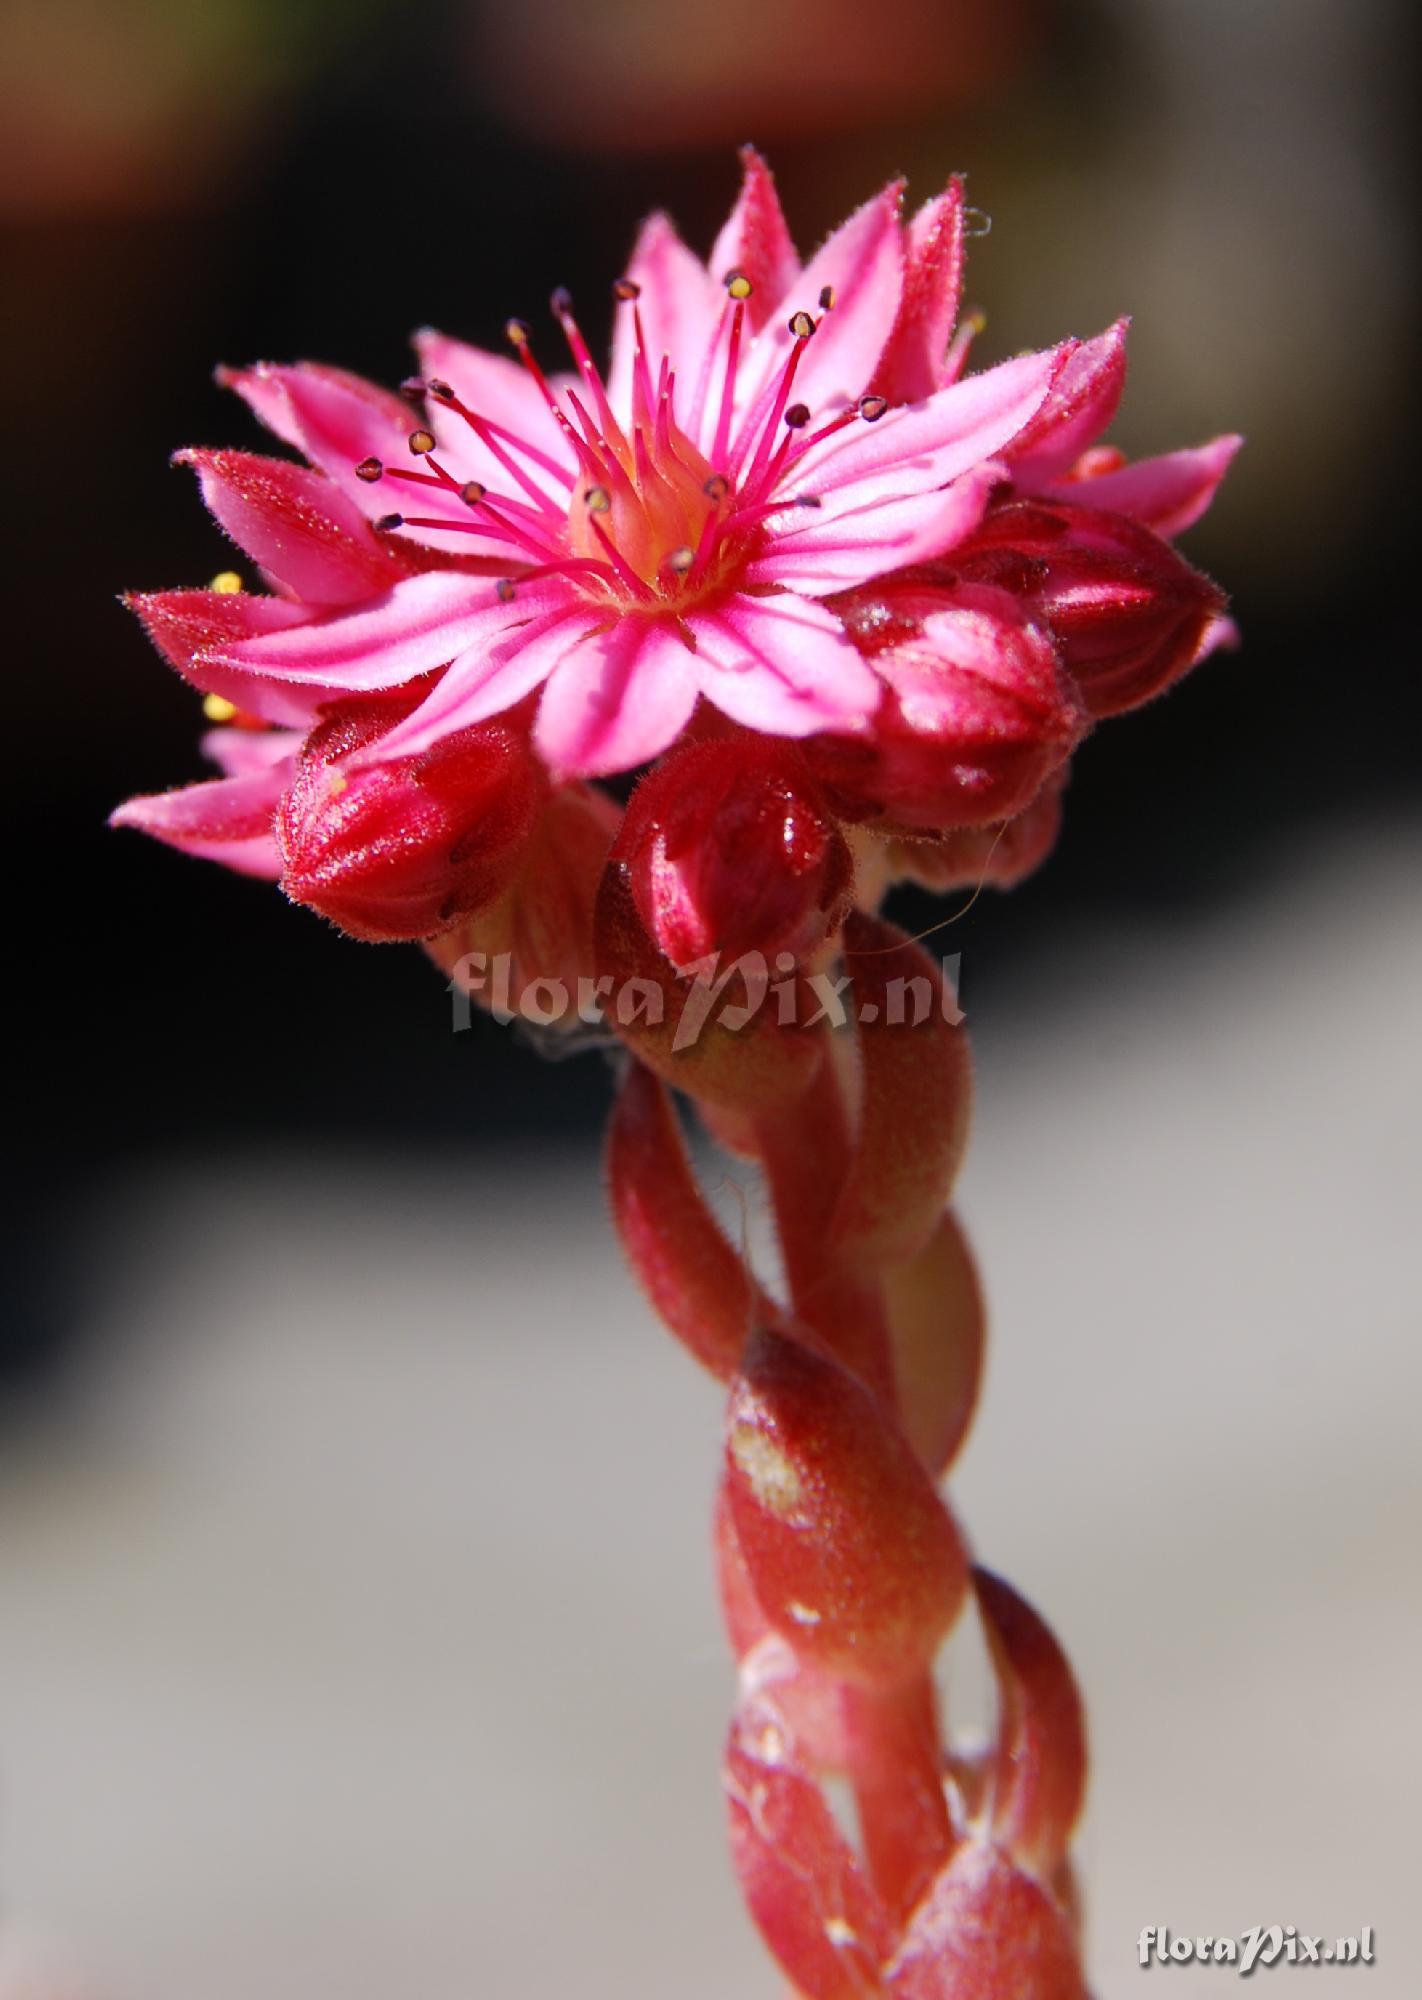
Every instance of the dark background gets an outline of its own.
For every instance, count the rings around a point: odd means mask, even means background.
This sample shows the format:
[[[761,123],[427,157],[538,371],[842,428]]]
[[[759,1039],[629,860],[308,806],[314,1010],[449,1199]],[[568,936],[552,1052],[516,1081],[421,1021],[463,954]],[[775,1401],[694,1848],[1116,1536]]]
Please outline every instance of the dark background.
[[[14,13],[4,112],[5,263],[13,296],[1,377],[10,431],[8,750],[11,988],[23,1011],[8,1046],[18,1112],[0,1387],[21,1397],[52,1379],[84,1317],[87,1192],[157,1155],[349,1139],[406,1149],[587,1129],[602,1115],[607,1077],[596,1055],[550,1066],[488,1023],[455,1037],[438,979],[416,950],[353,945],[269,890],[103,826],[118,799],[200,775],[197,704],[114,600],[121,589],[203,582],[232,557],[168,452],[191,442],[257,444],[251,419],[210,381],[214,361],[318,356],[392,382],[406,372],[405,334],[426,320],[490,345],[510,312],[538,319],[551,286],[568,283],[594,326],[641,214],[665,205],[703,253],[735,191],[735,144],[752,137],[770,154],[802,250],[893,171],[909,170],[919,199],[961,167],[995,230],[974,246],[968,296],[989,311],[984,360],[1135,314],[1133,375],[1117,436],[1133,451],[1164,449],[1238,427],[1250,440],[1218,504],[1186,549],[1230,589],[1245,640],[1162,705],[1104,729],[1080,753],[1059,853],[1014,897],[980,899],[943,945],[962,952],[966,1007],[1032,1003],[1038,955],[1078,924],[1190,922],[1354,823],[1415,815],[1419,687],[1410,614],[1411,211],[1402,173],[1408,8],[1382,0],[1081,0],[716,7],[385,5],[88,6],[62,0]]]

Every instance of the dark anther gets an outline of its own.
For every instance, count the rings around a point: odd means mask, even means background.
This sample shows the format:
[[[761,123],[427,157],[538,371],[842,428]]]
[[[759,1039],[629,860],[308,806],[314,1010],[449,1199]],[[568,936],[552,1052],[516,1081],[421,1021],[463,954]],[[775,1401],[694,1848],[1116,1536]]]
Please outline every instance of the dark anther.
[[[476,480],[471,480],[460,487],[460,497],[469,507],[476,507],[485,499],[486,489],[482,483]]]
[[[707,497],[718,503],[725,497],[729,490],[729,484],[725,476],[715,472],[704,483],[703,490]]]
[[[808,312],[801,310],[792,315],[788,323],[789,329],[797,339],[806,340],[811,337],[815,330],[815,322]]]
[[[835,306],[835,291],[833,285],[826,285],[821,290],[818,301],[821,311],[829,311]]]
[[[554,316],[560,320],[571,313],[573,302],[571,292],[565,287],[560,286],[553,291],[550,297],[550,307]]]
[[[511,579],[505,578],[499,580],[496,585],[496,596],[501,603],[508,603],[514,600],[515,593],[515,585]]]
[[[374,524],[375,529],[380,532],[388,532],[401,528],[404,523],[404,517],[398,513],[391,513],[377,519]]]
[[[619,302],[627,302],[637,299],[641,292],[641,286],[635,281],[624,277],[615,281],[612,287],[613,298]]]
[[[858,414],[866,422],[875,422],[884,415],[888,407],[887,399],[881,395],[868,394],[860,398],[858,405]]]
[[[382,477],[384,469],[382,461],[376,457],[369,456],[357,464],[354,469],[357,477],[367,483],[374,483]]]
[[[439,401],[448,403],[455,401],[455,391],[449,383],[441,379],[431,377],[426,384],[427,393]]]
[[[784,421],[789,428],[794,429],[803,428],[808,422],[810,418],[809,406],[802,402],[798,402],[789,406],[784,413]]]
[[[820,509],[823,504],[821,497],[813,494],[805,493],[794,496],[794,504],[799,507],[810,509]]]

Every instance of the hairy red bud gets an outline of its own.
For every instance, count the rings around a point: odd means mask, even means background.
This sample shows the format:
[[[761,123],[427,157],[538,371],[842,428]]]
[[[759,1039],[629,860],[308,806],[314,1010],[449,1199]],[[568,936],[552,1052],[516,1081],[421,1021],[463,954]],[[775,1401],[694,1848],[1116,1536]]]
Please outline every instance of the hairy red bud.
[[[628,807],[616,853],[627,862],[634,897],[647,928],[671,963],[683,970],[716,953],[729,960],[757,951],[769,962],[782,952],[800,958],[820,944],[843,917],[852,885],[851,855],[802,756],[790,745],[742,734],[684,748],[667,759],[637,788]]]
[[[967,1585],[966,1561],[956,1529],[910,1444],[870,1391],[838,1364],[779,1334],[762,1330],[752,1337],[730,1399],[726,1446],[727,1483],[732,1519],[754,1596],[767,1618],[804,1659],[864,1686],[898,1686],[926,1668],[959,1611]]]
[[[986,827],[957,829],[931,838],[897,838],[888,843],[887,863],[891,880],[911,880],[939,894],[959,888],[975,892],[984,887],[1012,889],[1036,870],[1049,856],[1059,835],[1062,819],[1062,800],[1068,767],[1062,766],[1052,774],[1031,804],[1008,821]]]
[[[1133,709],[1167,689],[1194,664],[1225,601],[1219,589],[1151,530],[1123,516],[1076,505],[1026,501],[994,510],[971,539],[952,553],[952,567],[963,577],[1013,590],[1048,624],[1094,718]]]
[[[315,909],[355,937],[377,940],[427,939],[499,896],[517,868],[546,781],[524,735],[503,721],[476,725],[413,757],[353,766],[354,754],[375,743],[399,716],[386,707],[338,710],[312,732],[302,749],[294,781],[277,812],[277,831],[284,862],[282,886],[292,899]]]
[[[1086,732],[1089,722],[1079,694],[1060,663],[1048,631],[1029,617],[1009,591],[914,571],[843,594],[833,602],[851,637],[885,683],[885,696],[869,730],[859,737],[820,736],[809,740],[806,754],[838,806],[860,818],[876,818],[894,827],[935,830],[982,825],[1009,818],[1025,808]]]

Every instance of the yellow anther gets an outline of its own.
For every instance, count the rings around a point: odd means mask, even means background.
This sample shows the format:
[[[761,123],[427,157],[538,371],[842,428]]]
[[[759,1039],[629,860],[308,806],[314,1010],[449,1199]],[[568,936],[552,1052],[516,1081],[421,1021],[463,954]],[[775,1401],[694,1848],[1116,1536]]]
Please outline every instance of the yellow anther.
[[[212,723],[219,725],[229,723],[238,713],[235,704],[220,695],[209,693],[203,699],[202,707],[205,718]]]
[[[221,571],[210,580],[209,589],[218,594],[227,595],[240,594],[243,589],[243,580],[240,574],[231,570]]]
[[[725,287],[730,297],[738,301],[748,299],[753,293],[753,282],[741,271],[737,269],[727,273],[725,280]]]

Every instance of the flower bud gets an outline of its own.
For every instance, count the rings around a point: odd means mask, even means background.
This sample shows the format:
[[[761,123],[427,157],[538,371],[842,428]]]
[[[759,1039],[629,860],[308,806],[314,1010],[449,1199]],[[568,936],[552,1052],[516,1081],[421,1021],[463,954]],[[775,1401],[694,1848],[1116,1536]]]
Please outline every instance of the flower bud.
[[[351,766],[352,755],[378,739],[402,713],[393,704],[337,710],[310,734],[299,757],[295,778],[278,811],[277,830],[284,863],[282,886],[293,901],[307,904],[354,936],[375,941],[429,938],[500,895],[515,871],[546,782],[524,734],[504,718],[465,729],[413,757]]]
[[[925,1670],[961,1607],[967,1585],[966,1559],[953,1522],[906,1438],[867,1388],[839,1364],[782,1335],[761,1330],[750,1341],[728,1408],[726,1471],[731,1516],[753,1594],[767,1618],[804,1660],[863,1686],[897,1687]]]
[[[1069,1919],[1050,1893],[991,1844],[974,1837],[963,1841],[916,1909],[895,1955],[885,1970],[883,1991],[889,2000],[1002,2000],[1009,1994],[1031,1995],[1033,2000],[1088,2000]]]
[[[1132,710],[1165,690],[1196,662],[1225,606],[1222,593],[1153,531],[1125,517],[1073,504],[1032,501],[1011,504],[993,511],[967,543],[953,550],[952,565],[965,578],[1011,590],[1048,624],[1093,718]]]
[[[941,830],[1005,820],[1023,810],[1085,734],[1090,720],[1044,626],[1031,620],[1007,590],[954,580],[949,572],[910,572],[843,594],[834,605],[855,643],[886,685],[879,711],[859,735],[815,737],[805,746],[812,765],[841,811],[906,829]]]
[[[910,880],[938,894],[959,888],[975,892],[989,886],[1005,890],[1017,886],[1047,860],[1059,836],[1067,768],[1063,766],[1052,774],[1031,804],[1008,821],[984,827],[955,829],[933,838],[897,838],[887,842],[886,862],[890,881]]]
[[[853,882],[850,853],[801,755],[786,743],[739,734],[685,748],[667,759],[638,787],[628,807],[616,853],[628,863],[631,888],[644,923],[666,957],[683,972],[714,954],[733,960],[757,951],[769,962],[782,952],[801,959],[821,943],[843,917]]]

